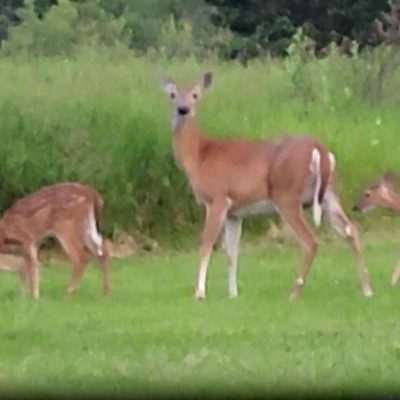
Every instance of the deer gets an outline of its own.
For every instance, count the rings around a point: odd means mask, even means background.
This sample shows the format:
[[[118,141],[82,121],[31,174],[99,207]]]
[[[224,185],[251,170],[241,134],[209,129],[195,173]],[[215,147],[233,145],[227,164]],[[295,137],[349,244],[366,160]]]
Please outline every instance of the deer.
[[[34,300],[38,300],[40,296],[40,277],[38,253],[41,245],[46,238],[53,237],[59,242],[72,264],[72,275],[65,291],[68,295],[73,294],[77,288],[89,259],[88,255],[95,256],[102,270],[102,281],[104,294],[110,294],[110,287],[108,273],[108,252],[106,244],[98,230],[98,225],[103,204],[103,200],[100,194],[92,187],[75,182],[64,182],[46,186],[30,194],[15,201],[3,214],[0,220],[0,253],[7,253],[21,256],[23,260],[22,266],[17,270],[24,293],[28,293]]]
[[[359,195],[353,207],[353,211],[366,213],[376,208],[383,208],[396,211],[400,211],[400,193],[396,191],[395,186],[399,179],[399,175],[391,171],[386,171],[381,177],[368,185]],[[394,269],[391,276],[391,285],[396,286],[400,276],[400,262],[398,262]]]
[[[172,146],[174,159],[178,167],[185,175],[197,203],[205,208],[205,219],[200,238],[198,267],[194,288],[194,299],[205,299],[208,265],[216,241],[222,236],[222,246],[228,258],[228,294],[232,299],[238,296],[237,274],[239,249],[243,218],[249,215],[278,214],[294,233],[302,256],[297,276],[289,292],[290,301],[300,297],[318,247],[318,240],[304,217],[303,210],[312,206],[314,222],[318,226],[321,222],[322,216],[326,216],[334,230],[347,240],[354,256],[363,294],[368,297],[373,295],[366,266],[362,256],[358,230],[345,213],[334,188],[335,157],[324,145],[311,136],[297,135],[266,139],[222,138],[213,138],[202,133],[196,122],[196,106],[213,82],[213,72],[205,72],[200,79],[190,84],[178,87],[175,81],[168,77],[162,79],[161,89],[168,95],[172,108]]]

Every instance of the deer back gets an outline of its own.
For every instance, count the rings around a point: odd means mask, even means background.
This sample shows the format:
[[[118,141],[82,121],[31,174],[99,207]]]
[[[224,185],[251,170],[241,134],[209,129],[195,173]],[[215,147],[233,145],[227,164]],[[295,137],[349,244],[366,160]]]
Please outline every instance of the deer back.
[[[88,186],[77,183],[62,183],[48,186],[18,200],[6,210],[0,222],[0,237],[2,236],[4,240],[14,242],[24,242],[34,240],[46,235],[56,229],[58,225],[68,221],[73,223],[81,221],[85,214],[92,206],[97,214],[101,208],[103,203],[101,196],[95,190]]]

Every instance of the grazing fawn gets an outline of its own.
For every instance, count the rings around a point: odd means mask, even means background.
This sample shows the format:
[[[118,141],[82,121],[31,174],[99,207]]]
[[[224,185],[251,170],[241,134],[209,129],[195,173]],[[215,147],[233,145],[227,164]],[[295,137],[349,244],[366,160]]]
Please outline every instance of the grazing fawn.
[[[18,200],[7,209],[0,220],[0,252],[21,254],[24,259],[24,266],[19,271],[23,287],[35,299],[39,299],[39,283],[40,279],[38,253],[40,242],[47,237],[51,236],[57,239],[67,254],[73,266],[72,276],[66,290],[68,294],[73,293],[78,285],[88,261],[86,249],[99,260],[103,276],[103,289],[105,294],[110,292],[108,273],[108,254],[105,242],[97,230],[97,225],[103,204],[100,194],[90,187],[77,183],[60,183],[45,187],[25,197]]]
[[[398,183],[399,176],[392,172],[388,171],[379,179],[371,184],[362,192],[353,208],[354,211],[360,211],[364,213],[378,207],[400,211],[400,194],[395,189],[396,180]],[[395,286],[399,279],[400,275],[400,261],[395,267],[392,273],[391,280],[391,285]]]
[[[212,74],[208,72],[192,86],[179,88],[172,79],[165,79],[162,86],[173,106],[172,125],[172,141],[174,156],[177,164],[184,172],[198,203],[205,206],[206,213],[204,226],[201,236],[200,257],[194,295],[198,299],[205,299],[207,271],[213,246],[222,230],[224,231],[223,246],[228,258],[228,290],[230,297],[238,296],[237,277],[237,262],[243,217],[252,214],[268,214],[276,212],[293,229],[302,252],[302,260],[299,271],[290,292],[290,299],[296,299],[300,294],[318,247],[317,241],[303,216],[303,207],[312,206],[315,224],[319,225],[322,215],[326,215],[331,224],[338,233],[347,239],[354,253],[362,290],[365,296],[372,296],[367,270],[362,259],[357,229],[345,214],[334,189],[333,180],[335,161],[333,154],[328,152],[324,146],[312,137],[304,136],[286,137],[272,140],[212,139],[202,134],[195,121],[196,104],[212,82]]]

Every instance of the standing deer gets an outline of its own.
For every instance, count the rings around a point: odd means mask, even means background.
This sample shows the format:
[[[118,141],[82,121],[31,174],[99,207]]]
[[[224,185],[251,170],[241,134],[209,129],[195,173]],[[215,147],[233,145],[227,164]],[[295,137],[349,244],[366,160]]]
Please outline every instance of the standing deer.
[[[360,195],[356,203],[353,208],[354,211],[360,211],[364,213],[378,207],[400,211],[400,193],[396,192],[395,187],[396,180],[398,181],[398,176],[392,172],[387,171],[379,180],[369,185]],[[391,285],[395,286],[399,279],[400,275],[400,261],[395,267],[392,273],[391,281]]]
[[[207,270],[214,243],[223,229],[223,246],[228,258],[228,290],[230,298],[238,296],[237,279],[237,262],[241,232],[242,218],[251,214],[268,214],[277,212],[294,232],[303,255],[299,271],[290,292],[290,299],[295,299],[300,295],[318,246],[317,240],[304,219],[302,208],[312,205],[315,224],[320,224],[322,214],[326,215],[331,224],[338,233],[347,239],[354,253],[362,290],[365,296],[371,296],[373,293],[370,287],[368,273],[361,255],[357,229],[345,215],[333,187],[333,175],[335,167],[335,160],[333,154],[328,152],[323,145],[313,138],[306,136],[285,137],[274,140],[213,139],[202,134],[195,121],[196,104],[212,82],[212,74],[208,72],[192,86],[179,88],[172,79],[164,79],[162,86],[173,106],[172,125],[172,141],[174,156],[177,164],[184,172],[198,203],[205,206],[206,214],[204,227],[201,236],[200,255],[194,298],[203,299],[206,295]]]
[[[100,194],[90,187],[77,183],[60,183],[45,187],[25,197],[18,200],[7,209],[0,220],[0,252],[21,254],[24,259],[24,266],[19,271],[20,276],[23,286],[35,300],[39,298],[39,266],[38,253],[40,242],[45,238],[51,236],[58,240],[67,254],[73,266],[72,277],[66,289],[67,294],[72,294],[77,288],[88,261],[86,250],[97,257],[102,269],[103,279],[103,289],[105,294],[110,292],[108,273],[108,252],[102,236],[98,233],[97,224],[103,204]]]

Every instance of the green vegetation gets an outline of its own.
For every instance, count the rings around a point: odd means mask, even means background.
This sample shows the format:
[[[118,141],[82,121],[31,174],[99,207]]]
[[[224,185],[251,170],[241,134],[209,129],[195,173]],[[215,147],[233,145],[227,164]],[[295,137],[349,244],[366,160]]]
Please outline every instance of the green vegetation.
[[[330,57],[317,59],[304,53],[301,37],[290,49],[291,55],[284,60],[254,61],[245,67],[238,63],[206,62],[202,64],[192,59],[184,61],[151,60],[134,56],[121,50],[89,50],[73,58],[48,58],[14,57],[0,59],[1,179],[0,206],[3,210],[11,201],[44,185],[63,180],[78,180],[95,185],[105,198],[105,229],[109,234],[118,229],[139,230],[154,237],[186,231],[199,219],[200,211],[194,201],[182,172],[177,169],[172,156],[170,140],[170,113],[168,102],[160,88],[161,76],[168,74],[180,82],[198,78],[203,71],[212,70],[215,74],[215,84],[203,100],[198,113],[199,125],[211,136],[263,138],[286,133],[309,133],[318,137],[336,154],[339,177],[338,185],[346,205],[350,206],[361,185],[387,168],[395,168],[397,164],[396,153],[398,146],[398,110],[400,75],[394,70],[378,79],[379,68],[385,55],[381,48],[349,58],[341,55],[333,48]]]
[[[112,265],[113,292],[110,298],[102,298],[99,271],[91,264],[82,280],[81,287],[73,299],[63,298],[63,290],[69,278],[69,270],[65,264],[46,264],[42,270],[42,297],[36,304],[18,297],[16,276],[3,274],[0,295],[2,307],[0,378],[0,391],[33,393],[47,392],[71,395],[75,392],[95,394],[150,394],[154,392],[165,395],[170,389],[173,394],[252,394],[286,392],[315,394],[321,391],[339,395],[351,393],[393,392],[398,389],[400,345],[400,326],[397,318],[398,288],[389,288],[390,275],[399,255],[399,242],[375,235],[365,238],[365,251],[375,295],[371,300],[363,297],[357,283],[357,277],[350,253],[345,245],[339,241],[323,246],[311,272],[302,299],[295,303],[288,302],[288,293],[294,276],[298,250],[294,246],[272,244],[261,246],[246,245],[242,249],[239,272],[240,296],[232,301],[227,295],[226,259],[218,252],[210,266],[208,299],[198,304],[192,297],[192,285],[195,274],[195,253],[167,253],[114,261]]]
[[[194,202],[184,176],[176,167],[171,153],[169,112],[166,99],[159,86],[162,75],[169,74],[179,82],[198,78],[206,69],[215,72],[215,85],[204,100],[199,111],[199,125],[211,136],[266,138],[287,133],[309,133],[321,139],[337,156],[339,176],[338,186],[348,207],[361,185],[387,168],[396,167],[398,115],[400,54],[397,49],[399,10],[395,2],[388,13],[379,18],[379,7],[369,4],[360,15],[359,33],[376,17],[381,21],[374,31],[384,45],[360,49],[365,43],[348,41],[346,49],[333,43],[324,49],[324,58],[319,58],[321,43],[309,30],[301,21],[291,23],[292,34],[285,39],[285,58],[270,58],[263,50],[256,59],[247,51],[237,53],[234,61],[224,61],[237,51],[231,48],[239,36],[262,46],[280,42],[247,31],[241,23],[253,21],[256,2],[244,14],[230,1],[145,0],[129,1],[10,0],[0,7],[0,14],[7,17],[7,29],[0,46],[0,117],[1,123],[0,212],[17,198],[47,184],[63,180],[78,180],[94,185],[104,196],[106,202],[104,227],[108,235],[122,229],[158,238],[173,238],[195,226],[201,212]],[[292,14],[291,5],[284,3],[278,8],[261,7],[260,12],[269,21],[276,15]],[[315,26],[331,11],[329,7],[315,12]],[[335,19],[342,7],[336,6],[336,17],[329,21],[330,28],[346,25]],[[311,6],[303,14],[314,12]]]
[[[184,56],[189,53],[203,56],[211,50],[223,58],[246,60],[270,54],[275,55],[285,55],[288,45],[298,28],[303,28],[314,41],[319,52],[332,42],[340,44],[346,53],[349,43],[355,39],[362,47],[379,44],[385,40],[374,34],[373,22],[381,13],[390,9],[389,2],[372,0],[338,0],[305,2],[296,0],[111,0],[4,0],[0,4],[0,41],[12,37],[15,26],[30,27],[31,36],[26,38],[26,42],[44,44],[46,40],[37,42],[36,38],[46,36],[49,49],[53,50],[59,45],[61,36],[72,40],[59,47],[59,51],[64,51],[82,40],[92,39],[109,44],[110,34],[122,28],[126,42],[132,50],[142,53],[160,51],[175,56]],[[23,5],[32,10],[28,13],[20,12]],[[87,29],[81,31],[82,22]],[[392,4],[398,4],[398,0],[393,0]],[[112,40],[119,38],[118,33]],[[94,31],[99,35],[94,38]]]

